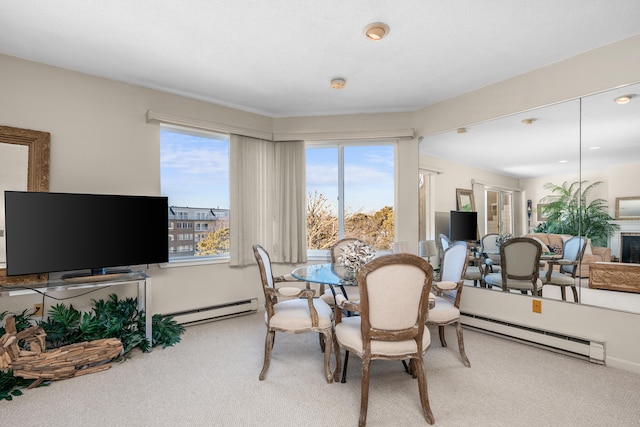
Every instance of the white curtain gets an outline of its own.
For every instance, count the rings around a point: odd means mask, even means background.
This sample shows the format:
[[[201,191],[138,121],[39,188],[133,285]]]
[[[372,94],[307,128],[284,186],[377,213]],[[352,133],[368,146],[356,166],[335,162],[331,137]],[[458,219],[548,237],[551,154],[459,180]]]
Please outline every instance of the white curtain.
[[[268,251],[272,261],[296,263],[306,261],[305,173],[305,149],[303,141],[275,142],[232,134],[230,138],[230,211],[230,266],[243,266],[255,263],[252,247],[256,243],[261,245]]]
[[[474,195],[474,199],[476,208],[478,224],[478,233],[480,238],[487,233],[486,224],[486,192],[484,184],[476,181],[472,181],[472,190]]]

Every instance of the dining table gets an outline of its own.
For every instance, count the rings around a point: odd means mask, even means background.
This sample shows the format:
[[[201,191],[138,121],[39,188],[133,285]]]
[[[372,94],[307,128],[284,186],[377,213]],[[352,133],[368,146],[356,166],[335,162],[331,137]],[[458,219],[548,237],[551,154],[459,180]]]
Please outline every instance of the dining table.
[[[334,263],[321,263],[317,264],[311,264],[295,268],[291,273],[293,277],[299,280],[329,286],[335,300],[336,295],[336,290],[340,291],[347,300],[349,299],[349,289],[353,290],[357,288],[357,275],[347,270],[344,266]],[[429,296],[429,308],[432,309],[435,305],[435,297],[432,292]]]
[[[324,285],[328,285],[335,299],[336,295],[336,288],[343,294],[346,299],[349,299],[347,289],[357,287],[357,278],[355,274],[349,271],[342,265],[334,263],[321,263],[319,264],[312,264],[296,268],[291,273],[292,276],[299,280]]]

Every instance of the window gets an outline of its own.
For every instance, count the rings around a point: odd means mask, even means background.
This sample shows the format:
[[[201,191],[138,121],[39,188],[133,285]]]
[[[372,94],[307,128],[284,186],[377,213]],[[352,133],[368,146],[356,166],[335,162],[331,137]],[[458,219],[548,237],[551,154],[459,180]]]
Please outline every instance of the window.
[[[339,239],[346,237],[355,237],[371,245],[377,250],[390,250],[394,239],[394,159],[395,145],[390,143],[350,144],[343,143],[325,144],[311,144],[307,145],[306,160],[307,214],[307,249],[312,250],[326,250]]]
[[[160,133],[161,194],[168,197],[169,207],[169,220],[170,262],[195,257],[210,256],[229,257],[229,139],[228,135],[196,131],[184,128],[162,125]],[[194,230],[208,233],[194,234]]]
[[[487,209],[486,214],[486,227],[487,233],[495,233],[502,234],[513,233],[513,211],[512,192],[496,189],[486,189],[486,205]]]

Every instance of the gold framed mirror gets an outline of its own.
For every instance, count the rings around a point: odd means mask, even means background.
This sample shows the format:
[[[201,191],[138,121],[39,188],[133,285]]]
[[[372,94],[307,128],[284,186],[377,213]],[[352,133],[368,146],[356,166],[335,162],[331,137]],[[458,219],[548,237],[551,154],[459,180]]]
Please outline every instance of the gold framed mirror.
[[[8,190],[29,191],[49,191],[50,149],[50,134],[45,132],[4,126],[0,126],[0,270],[0,285],[7,284],[16,284],[43,280],[43,276],[25,276],[7,277],[5,267],[6,260],[5,256],[4,225],[4,191]]]
[[[456,188],[457,206],[457,210],[462,211],[470,211],[475,212],[476,210],[474,196],[472,190]]]
[[[635,197],[617,197],[615,203],[615,219],[620,220],[640,220],[640,196]]]

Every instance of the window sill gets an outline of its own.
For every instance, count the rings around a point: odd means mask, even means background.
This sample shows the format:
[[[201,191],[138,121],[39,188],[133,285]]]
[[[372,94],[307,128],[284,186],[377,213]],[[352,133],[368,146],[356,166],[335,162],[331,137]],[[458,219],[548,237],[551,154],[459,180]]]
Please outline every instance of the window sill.
[[[222,264],[229,263],[229,257],[227,256],[225,257],[203,257],[199,259],[197,258],[191,258],[179,260],[173,260],[166,263],[162,263],[158,266],[163,269],[166,268],[172,268],[194,266],[216,264]]]

